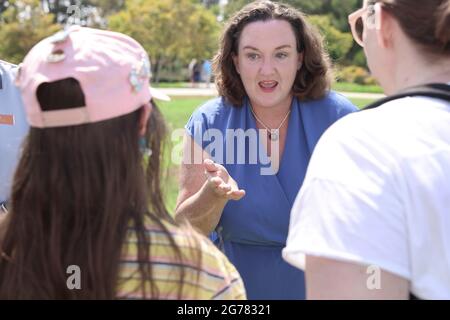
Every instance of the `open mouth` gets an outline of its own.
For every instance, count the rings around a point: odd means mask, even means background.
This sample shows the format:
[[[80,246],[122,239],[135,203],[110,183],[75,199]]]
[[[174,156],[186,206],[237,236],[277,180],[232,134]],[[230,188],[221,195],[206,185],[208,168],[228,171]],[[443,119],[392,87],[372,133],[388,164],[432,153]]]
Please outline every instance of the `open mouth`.
[[[278,86],[278,82],[276,81],[262,81],[258,83],[260,88],[265,92],[271,92]]]

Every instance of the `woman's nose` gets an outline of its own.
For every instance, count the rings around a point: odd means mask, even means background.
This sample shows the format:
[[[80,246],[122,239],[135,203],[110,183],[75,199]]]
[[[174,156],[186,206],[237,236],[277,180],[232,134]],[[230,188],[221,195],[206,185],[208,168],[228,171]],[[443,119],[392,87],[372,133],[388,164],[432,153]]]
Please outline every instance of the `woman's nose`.
[[[263,59],[260,69],[260,74],[263,75],[269,75],[273,74],[274,70],[274,65],[272,59]]]

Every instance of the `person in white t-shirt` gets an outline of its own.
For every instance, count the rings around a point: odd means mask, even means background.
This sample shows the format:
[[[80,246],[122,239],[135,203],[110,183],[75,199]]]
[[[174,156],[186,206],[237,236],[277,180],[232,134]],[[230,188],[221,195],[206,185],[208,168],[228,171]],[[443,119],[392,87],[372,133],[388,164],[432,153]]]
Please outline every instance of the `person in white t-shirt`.
[[[307,299],[407,299],[410,295],[422,299],[450,299],[450,101],[426,97],[407,97],[388,102],[377,108],[352,114],[335,123],[322,137],[313,154],[304,183],[292,209],[289,234],[283,256],[286,261],[306,271]],[[432,83],[450,84],[450,0],[389,0],[369,1],[365,0],[362,8],[348,17],[355,40],[364,47],[370,69],[388,96],[414,86]]]

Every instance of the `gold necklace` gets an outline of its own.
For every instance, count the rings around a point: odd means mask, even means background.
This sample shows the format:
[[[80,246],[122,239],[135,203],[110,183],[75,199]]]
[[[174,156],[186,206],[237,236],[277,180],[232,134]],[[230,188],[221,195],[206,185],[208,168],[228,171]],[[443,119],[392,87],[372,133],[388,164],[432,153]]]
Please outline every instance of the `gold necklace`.
[[[283,125],[287,119],[290,113],[291,113],[291,109],[289,109],[289,110],[280,124],[277,129],[270,129],[263,121],[259,119],[254,111],[252,106],[250,106],[252,114],[259,123],[263,125],[266,130],[268,134],[269,139],[273,141],[277,141],[279,138],[279,130]]]

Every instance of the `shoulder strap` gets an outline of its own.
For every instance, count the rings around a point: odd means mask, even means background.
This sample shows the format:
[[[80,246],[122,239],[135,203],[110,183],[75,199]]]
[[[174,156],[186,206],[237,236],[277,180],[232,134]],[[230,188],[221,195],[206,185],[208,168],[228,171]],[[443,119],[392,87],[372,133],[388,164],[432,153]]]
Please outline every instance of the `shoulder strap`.
[[[436,83],[434,84],[429,84],[421,86],[412,87],[405,90],[399,93],[379,100],[371,104],[363,109],[364,110],[372,109],[382,105],[390,101],[406,97],[417,96],[422,96],[440,99],[447,101],[450,101],[450,85],[442,83]]]

